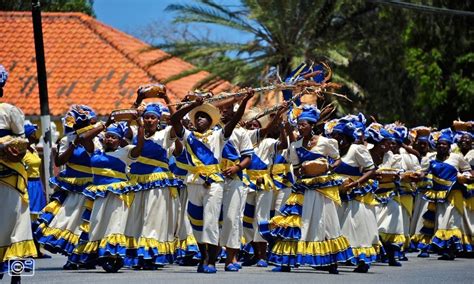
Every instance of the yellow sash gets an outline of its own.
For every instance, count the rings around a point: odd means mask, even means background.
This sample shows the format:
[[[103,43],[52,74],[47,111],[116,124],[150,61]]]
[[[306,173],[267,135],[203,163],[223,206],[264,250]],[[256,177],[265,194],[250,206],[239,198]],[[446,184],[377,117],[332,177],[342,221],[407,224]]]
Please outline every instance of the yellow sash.
[[[263,180],[263,185],[262,189],[266,191],[274,190],[275,186],[273,180],[271,177],[270,172],[269,170],[249,170],[248,168],[246,172],[252,182],[252,183],[257,184],[257,180],[260,178],[264,179]]]
[[[27,203],[29,202],[29,199],[27,189],[27,172],[23,164],[19,162],[13,162],[7,161],[0,159],[0,164],[12,170],[17,173],[0,179],[1,182],[5,183],[18,190],[23,201]]]

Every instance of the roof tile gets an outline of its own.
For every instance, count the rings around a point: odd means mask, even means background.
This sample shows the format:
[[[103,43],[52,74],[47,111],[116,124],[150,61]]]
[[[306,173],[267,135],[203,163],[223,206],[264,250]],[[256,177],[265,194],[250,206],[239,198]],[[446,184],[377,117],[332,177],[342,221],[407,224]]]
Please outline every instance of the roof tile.
[[[147,52],[142,51],[150,46],[129,35],[108,26],[82,13],[42,13],[45,56],[48,78],[48,88],[50,109],[52,116],[61,116],[71,104],[78,103],[89,105],[97,111],[99,115],[107,115],[111,110],[130,106],[135,99],[135,91],[139,85],[162,81],[171,76],[195,66],[178,58],[174,58],[152,67],[148,66],[150,62],[161,56],[168,55],[164,51],[155,49]],[[2,26],[2,47],[0,51],[0,61],[10,73],[9,80],[5,87],[5,97],[1,100],[17,105],[28,115],[39,115],[39,98],[36,77],[36,67],[31,12],[0,12],[0,26]],[[208,72],[201,72],[166,84],[171,99],[176,101],[184,97],[189,90],[200,80],[207,76]],[[230,83],[223,81],[213,91],[219,91],[231,87]]]

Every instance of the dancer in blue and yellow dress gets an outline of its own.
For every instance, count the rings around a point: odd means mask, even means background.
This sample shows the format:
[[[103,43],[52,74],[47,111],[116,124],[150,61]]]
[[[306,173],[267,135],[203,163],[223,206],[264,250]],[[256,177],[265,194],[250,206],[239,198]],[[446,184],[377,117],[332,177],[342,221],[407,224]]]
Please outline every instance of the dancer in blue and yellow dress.
[[[375,171],[375,166],[369,151],[363,143],[363,137],[365,120],[360,113],[356,120],[351,117],[340,119],[333,130],[332,135],[339,143],[339,150],[342,156],[341,163],[334,171],[346,179],[340,189],[340,194],[342,201],[342,206],[339,212],[339,217],[343,235],[349,239],[353,254],[352,263],[357,265],[354,271],[364,273],[368,271],[372,262],[376,260],[379,247],[378,231],[375,211],[375,207],[378,203],[375,198],[374,192],[377,187],[377,182],[370,179]]]
[[[301,114],[297,118],[299,131],[301,139],[291,144],[290,151],[290,161],[293,166],[296,178],[292,193],[285,204],[280,210],[282,215],[274,217],[267,223],[263,221],[260,225],[261,233],[275,241],[270,253],[269,261],[278,266],[272,270],[278,272],[282,271],[286,272],[297,266],[306,265],[327,270],[333,274],[338,274],[337,262],[344,262],[353,257],[348,239],[342,234],[337,213],[337,208],[341,203],[338,188],[343,182],[337,176],[330,174],[329,170],[340,163],[337,141],[313,133],[313,127],[318,120],[320,113],[316,106],[305,105],[300,110]],[[329,164],[330,158],[334,163]]]
[[[431,246],[437,247],[440,251],[441,255],[440,260],[454,260],[456,253],[464,251],[464,246],[472,246],[471,241],[463,238],[462,227],[465,202],[460,187],[456,186],[459,174],[465,175],[471,180],[472,172],[471,167],[461,154],[452,153],[450,148],[453,141],[453,132],[449,129],[444,129],[440,133],[438,138],[434,137],[434,142],[436,145],[436,153],[429,156],[429,164],[425,164],[427,180],[430,184],[423,196],[431,202],[427,209],[434,215],[434,235],[431,241]]]
[[[423,216],[427,213],[429,202],[424,198],[424,192],[426,189],[426,181],[422,180],[416,183],[416,189],[414,205],[410,228],[411,244],[412,249],[419,249],[420,251],[418,257],[429,257],[429,253],[428,251],[433,233],[434,224],[433,220],[425,220]],[[428,127],[420,126],[421,127],[416,127],[411,130],[414,136],[414,148],[420,155],[419,160],[421,165],[428,164],[427,157],[431,150],[429,139],[431,131]],[[427,228],[425,224],[433,223],[432,228]]]
[[[83,232],[88,233],[87,239],[76,247],[73,258],[76,262],[87,263],[97,259],[104,269],[108,272],[116,272],[124,265],[132,265],[137,257],[140,245],[139,241],[144,220],[141,215],[143,208],[140,198],[135,199],[135,192],[140,185],[131,182],[127,175],[128,166],[140,156],[144,142],[143,120],[136,118],[138,124],[137,145],[127,145],[121,148],[119,146],[124,136],[123,129],[116,124],[110,124],[111,118],[107,123],[104,139],[104,149],[95,151],[91,158],[91,167],[93,175],[93,181],[85,190],[88,196],[94,200],[90,213],[89,222],[82,227],[89,227]],[[98,132],[87,133],[94,137]]]
[[[222,204],[224,179],[220,165],[222,160],[222,155],[225,144],[242,116],[246,105],[252,94],[251,92],[244,99],[235,116],[221,129],[213,130],[214,126],[220,122],[220,114],[217,108],[209,104],[203,104],[202,97],[182,108],[172,115],[170,121],[176,133],[186,150],[188,169],[189,174],[186,179],[189,200],[188,205],[188,215],[202,256],[197,271],[201,273],[216,273],[215,264],[218,252],[219,236],[219,218]],[[195,127],[196,131],[191,131],[183,127],[182,119],[189,111],[189,116]]]
[[[141,191],[135,192],[135,198],[142,199],[143,207],[142,217],[144,222],[141,230],[138,247],[137,258],[132,265],[136,267],[152,268],[173,262],[176,249],[176,243],[175,234],[177,229],[179,200],[178,191],[179,183],[169,168],[169,158],[172,154],[176,136],[170,125],[159,131],[158,126],[161,118],[163,105],[155,103],[149,103],[143,113],[145,137],[142,153],[135,162],[131,164],[129,173],[131,182],[139,185]],[[136,137],[132,144],[137,145]]]
[[[55,192],[51,197],[51,201],[43,210],[37,222],[37,227],[35,231],[35,237],[44,248],[53,253],[60,253],[66,255],[70,255],[79,242],[79,238],[82,232],[80,228],[83,221],[83,207],[87,205],[87,198],[83,190],[92,182],[92,173],[90,165],[90,154],[96,149],[101,148],[100,142],[96,139],[87,142],[82,140],[81,135],[95,127],[95,125],[91,125],[91,119],[96,116],[89,107],[81,105],[73,105],[63,119],[66,135],[60,141],[58,145],[58,151],[54,160],[57,166],[65,166],[65,169],[59,173],[59,175],[50,179],[50,183],[55,186]],[[73,264],[68,260],[63,269],[77,269],[77,265]]]
[[[3,274],[9,272],[9,260],[22,259],[30,257],[36,257],[37,253],[33,239],[31,227],[31,223],[27,187],[27,173],[25,167],[21,161],[25,153],[27,142],[25,139],[19,138],[24,132],[24,114],[20,109],[12,105],[5,103],[0,103],[0,199],[2,203],[0,207],[0,279],[3,279]],[[0,98],[3,93],[2,89],[6,81],[7,73],[0,64]],[[12,283],[20,283],[20,276],[12,276]]]
[[[394,155],[390,148],[395,135],[389,133],[381,124],[373,123],[366,128],[366,141],[374,145],[369,151],[377,168],[376,176],[375,177],[378,181],[378,186],[375,192],[375,198],[379,203],[376,207],[376,214],[380,239],[384,248],[390,266],[402,266],[396,259],[396,254],[400,252],[407,239],[404,233],[402,208],[400,205],[400,198],[399,191],[400,185],[399,178],[399,172],[401,168],[401,159],[400,155]]]
[[[25,137],[29,140],[29,145],[26,154],[23,160],[27,168],[28,180],[28,193],[29,197],[31,218],[32,222],[35,222],[42,210],[46,205],[46,193],[41,180],[41,159],[34,145],[38,143],[39,141],[36,134],[37,126],[30,123],[25,123]],[[39,245],[35,240],[35,244],[38,251],[38,258],[49,258],[50,256],[40,253],[40,249]]]

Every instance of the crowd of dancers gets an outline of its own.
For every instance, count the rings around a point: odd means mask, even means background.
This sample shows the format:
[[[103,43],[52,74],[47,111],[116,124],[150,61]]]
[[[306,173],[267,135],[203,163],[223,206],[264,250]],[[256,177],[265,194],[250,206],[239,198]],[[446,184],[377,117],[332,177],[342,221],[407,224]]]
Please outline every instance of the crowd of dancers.
[[[38,142],[37,126],[24,123],[24,115],[16,106],[0,103],[1,165],[0,196],[3,204],[0,208],[0,276],[8,270],[8,259],[41,257],[40,246],[50,252],[68,256],[64,269],[92,269],[99,265],[109,272],[116,272],[123,267],[138,269],[155,269],[174,263],[197,266],[197,273],[216,273],[216,261],[225,262],[225,271],[236,272],[246,266],[266,267],[271,263],[274,272],[288,272],[302,265],[338,274],[338,265],[353,265],[355,272],[366,273],[374,261],[386,262],[391,266],[400,266],[408,250],[417,250],[420,258],[436,252],[441,260],[451,260],[463,253],[471,253],[474,233],[474,153],[472,149],[473,123],[458,121],[448,128],[437,130],[422,126],[409,129],[399,122],[383,125],[376,122],[368,123],[362,113],[323,122],[317,105],[283,103],[273,114],[258,116],[259,110],[246,107],[253,95],[251,88],[238,100],[216,107],[199,96],[176,110],[164,92],[157,96],[165,103],[147,102],[147,97],[139,94],[128,116],[110,115],[105,123],[99,120],[91,107],[73,104],[63,118],[64,134],[57,143],[54,162],[62,171],[49,181],[55,190],[47,203],[40,177],[41,161],[34,145]],[[24,152],[13,142],[18,136],[29,140]]]

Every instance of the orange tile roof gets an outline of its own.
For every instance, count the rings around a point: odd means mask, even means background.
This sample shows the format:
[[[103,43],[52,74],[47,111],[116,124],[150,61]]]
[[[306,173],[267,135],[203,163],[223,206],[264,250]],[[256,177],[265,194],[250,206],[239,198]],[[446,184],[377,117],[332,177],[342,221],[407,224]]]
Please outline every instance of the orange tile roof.
[[[135,99],[137,87],[142,84],[160,82],[171,76],[195,67],[177,57],[151,67],[146,66],[153,60],[168,54],[158,49],[147,52],[141,52],[149,45],[129,35],[108,26],[82,13],[42,13],[43,28],[50,111],[52,116],[59,116],[65,113],[71,104],[85,104],[94,108],[99,115],[107,115],[113,109],[130,107]],[[30,12],[0,12],[1,37],[0,64],[4,65],[10,74],[8,81],[4,89],[4,97],[0,100],[17,105],[28,115],[40,115],[38,88],[36,78],[36,67],[32,21]],[[172,102],[179,100],[200,80],[207,76],[207,71],[198,73],[166,84]],[[213,90],[217,92],[231,87],[230,83],[223,81]]]

